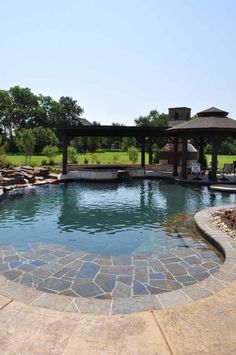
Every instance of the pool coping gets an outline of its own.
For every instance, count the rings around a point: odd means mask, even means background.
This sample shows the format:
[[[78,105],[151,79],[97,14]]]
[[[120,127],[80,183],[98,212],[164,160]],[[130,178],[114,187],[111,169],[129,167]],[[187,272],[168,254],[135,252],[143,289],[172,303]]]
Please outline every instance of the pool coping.
[[[190,286],[185,286],[180,289],[155,295],[138,296],[130,298],[119,298],[103,300],[99,299],[79,297],[74,297],[45,292],[26,286],[17,283],[7,279],[2,275],[0,275],[0,294],[24,303],[55,310],[72,312],[102,314],[121,314],[152,310],[167,309],[179,305],[183,305],[211,295],[224,288],[236,279],[236,241],[226,233],[218,229],[211,221],[212,214],[224,208],[231,208],[236,206],[236,205],[222,205],[222,206],[207,208],[195,214],[195,221],[204,238],[205,238],[221,252],[225,259],[223,264],[219,270],[209,277]]]

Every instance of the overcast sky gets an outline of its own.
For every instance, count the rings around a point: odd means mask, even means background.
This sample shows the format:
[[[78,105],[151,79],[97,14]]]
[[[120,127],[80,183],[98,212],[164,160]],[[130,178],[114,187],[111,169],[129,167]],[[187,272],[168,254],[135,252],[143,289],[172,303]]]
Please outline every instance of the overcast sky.
[[[211,106],[215,106],[229,111],[231,117],[236,118],[236,102],[235,97],[236,75],[236,0],[230,0],[62,0],[42,0],[38,1],[28,0],[1,0],[0,5],[0,89],[7,89],[15,85],[31,88],[33,92],[49,95],[56,99],[62,96],[72,96],[85,110],[84,117],[91,121],[95,120],[105,124],[116,122],[132,124],[135,117],[147,114],[152,108],[167,113],[168,107],[187,106],[192,108],[192,114]]]

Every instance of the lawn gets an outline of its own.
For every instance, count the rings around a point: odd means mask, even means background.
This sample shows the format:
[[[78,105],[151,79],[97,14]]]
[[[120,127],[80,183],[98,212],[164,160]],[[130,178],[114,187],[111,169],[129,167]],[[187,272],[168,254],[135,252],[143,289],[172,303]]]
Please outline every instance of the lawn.
[[[93,154],[91,153],[81,154],[80,152],[77,159],[79,164],[84,164],[85,159],[87,159],[89,164],[95,164],[98,162],[101,164],[114,164],[112,163],[121,164],[131,164],[127,152],[97,152]],[[19,165],[25,165],[25,157],[22,155],[6,155],[6,159],[10,164]],[[48,158],[46,156],[40,155],[33,155],[28,163],[28,164],[37,165],[41,165],[43,159],[48,161]],[[54,159],[55,163],[62,163],[62,155],[58,154]],[[140,164],[141,158],[141,153],[139,153],[138,162],[137,160],[136,164]],[[146,154],[146,162],[148,162],[148,154]]]
[[[218,168],[222,168],[223,167],[225,163],[233,163],[233,161],[236,161],[236,155],[218,155],[217,159],[218,161]],[[205,155],[207,156],[207,160],[208,164],[210,163],[211,159],[211,155]]]
[[[100,162],[98,163],[102,164],[114,164],[112,163],[121,164],[131,164],[127,152],[111,152],[97,152],[93,154],[91,153],[82,154],[78,154],[78,164],[84,164],[84,160],[87,159],[89,164]],[[25,165],[25,157],[22,155],[8,155],[6,156],[8,163],[16,165]],[[222,168],[225,163],[231,163],[236,160],[236,155],[218,155],[218,168]],[[41,165],[42,160],[48,160],[47,156],[39,155],[34,155],[28,163],[34,165]],[[55,158],[55,163],[61,163],[62,159],[62,155],[58,154]],[[211,159],[211,155],[207,155],[207,161],[209,165]],[[139,157],[136,164],[140,164],[141,158],[141,153],[139,153]],[[148,156],[146,153],[146,163],[148,163]]]

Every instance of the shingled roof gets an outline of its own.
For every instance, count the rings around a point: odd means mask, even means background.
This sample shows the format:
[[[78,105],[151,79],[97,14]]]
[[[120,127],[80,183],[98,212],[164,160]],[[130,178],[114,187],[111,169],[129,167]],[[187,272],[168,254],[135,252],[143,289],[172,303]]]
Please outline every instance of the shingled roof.
[[[208,109],[200,112],[199,112],[197,117],[188,121],[175,126],[166,130],[170,133],[189,133],[193,134],[202,132],[207,133],[218,132],[223,134],[229,132],[236,133],[236,120],[227,117],[228,112],[212,107]]]
[[[197,116],[200,117],[214,116],[221,117],[226,117],[229,113],[223,110],[219,109],[215,107],[210,107],[212,108],[209,108],[205,110],[198,113]]]
[[[92,125],[87,119],[83,118],[78,118],[78,120],[82,126],[91,126]]]

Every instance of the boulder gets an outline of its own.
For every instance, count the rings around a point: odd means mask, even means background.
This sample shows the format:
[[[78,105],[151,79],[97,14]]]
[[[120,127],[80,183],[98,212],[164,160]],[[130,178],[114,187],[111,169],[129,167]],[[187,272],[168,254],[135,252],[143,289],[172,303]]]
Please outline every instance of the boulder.
[[[16,184],[16,182],[15,178],[9,178],[3,177],[0,182],[1,184],[1,186],[8,186]]]
[[[34,169],[34,175],[37,176],[41,176],[45,178],[47,178],[49,174],[49,170],[45,168],[39,167],[38,167]]]

